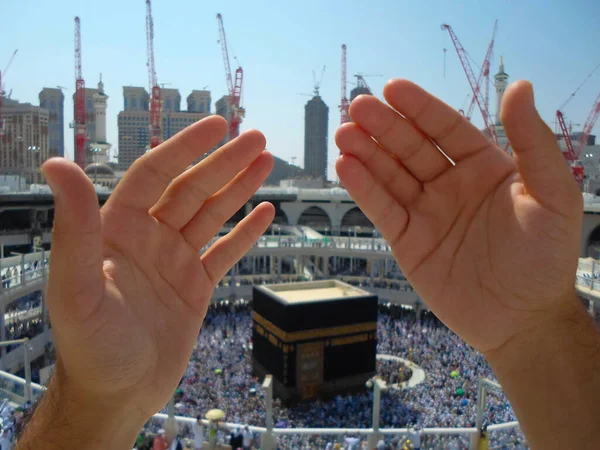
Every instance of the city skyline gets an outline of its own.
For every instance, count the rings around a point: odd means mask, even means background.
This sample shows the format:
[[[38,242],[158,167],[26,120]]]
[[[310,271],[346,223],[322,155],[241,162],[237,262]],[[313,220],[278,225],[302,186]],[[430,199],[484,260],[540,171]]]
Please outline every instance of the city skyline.
[[[381,99],[381,89],[388,77],[403,76],[416,81],[457,109],[464,107],[469,88],[449,38],[438,27],[443,22],[450,23],[475,62],[482,60],[490,37],[494,19],[500,19],[491,73],[496,73],[502,54],[512,81],[522,78],[530,79],[536,88],[536,100],[544,120],[553,127],[555,111],[596,65],[594,44],[600,36],[593,19],[600,11],[600,6],[589,1],[580,1],[577,6],[560,4],[547,9],[544,1],[537,0],[526,4],[484,5],[471,0],[455,6],[436,0],[426,7],[383,2],[366,17],[344,2],[318,3],[270,9],[265,1],[246,5],[223,5],[217,2],[200,5],[184,1],[177,10],[159,1],[154,2],[156,56],[159,82],[186,92],[206,86],[215,101],[227,93],[217,32],[216,13],[222,12],[232,55],[237,56],[244,69],[244,105],[248,111],[241,130],[257,127],[266,133],[269,151],[289,162],[293,156],[303,161],[303,99],[297,93],[311,90],[311,70],[327,64],[320,95],[331,108],[328,135],[328,148],[335,148],[334,138],[339,122],[339,60],[341,43],[348,45],[348,79],[358,72],[384,75],[367,79],[374,94]],[[43,87],[66,86],[64,132],[66,156],[73,157],[71,97],[74,91],[73,62],[73,17],[78,14],[82,19],[83,71],[87,86],[93,87],[102,71],[109,101],[107,116],[107,140],[118,143],[117,114],[123,108],[118,99],[123,86],[147,86],[144,11],[142,2],[123,4],[108,0],[101,5],[63,1],[57,4],[39,5],[29,0],[18,4],[8,4],[4,13],[12,19],[5,24],[6,39],[0,53],[0,67],[4,65],[16,47],[20,50],[5,80],[6,92],[13,91],[12,99],[39,105],[37,97]],[[576,127],[584,122],[600,87],[600,73],[596,72],[565,109],[566,117]],[[333,167],[337,152],[329,151],[328,176],[335,179]],[[194,40],[187,40],[180,30],[196,29]],[[443,77],[443,48],[447,48],[446,78]],[[563,33],[554,33],[548,24],[560,24]],[[473,116],[474,123],[482,126],[477,111]],[[269,26],[247,27],[249,21]],[[110,23],[112,32],[106,34],[106,22]],[[119,11],[107,17],[108,10]],[[598,124],[592,132],[598,134]]]

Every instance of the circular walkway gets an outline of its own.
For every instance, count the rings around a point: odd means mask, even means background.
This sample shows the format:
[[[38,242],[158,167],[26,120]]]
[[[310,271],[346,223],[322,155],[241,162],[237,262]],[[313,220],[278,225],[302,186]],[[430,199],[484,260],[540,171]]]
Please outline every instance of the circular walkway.
[[[400,383],[395,383],[387,387],[398,389],[408,389],[412,388],[425,381],[425,371],[421,367],[410,361],[393,355],[381,354],[377,354],[376,358],[381,360],[396,361],[401,363],[412,370],[412,374],[411,378],[407,381]]]

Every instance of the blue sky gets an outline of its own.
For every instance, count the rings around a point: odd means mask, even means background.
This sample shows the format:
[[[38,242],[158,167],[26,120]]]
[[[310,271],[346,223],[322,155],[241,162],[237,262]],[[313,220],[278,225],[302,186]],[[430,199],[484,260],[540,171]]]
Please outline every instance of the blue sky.
[[[339,123],[340,81],[340,45],[348,45],[348,78],[359,72],[383,75],[366,79],[378,97],[387,78],[404,77],[417,82],[456,108],[464,107],[469,87],[447,32],[440,31],[440,23],[450,23],[468,52],[477,62],[482,60],[490,38],[494,20],[500,20],[492,69],[493,74],[502,54],[511,80],[528,79],[534,83],[538,107],[547,122],[553,125],[555,111],[600,61],[600,2],[593,0],[564,0],[488,1],[480,0],[344,1],[306,0],[299,2],[243,1],[153,0],[156,64],[159,83],[169,83],[186,97],[191,90],[209,86],[214,101],[227,92],[215,13],[223,14],[231,56],[235,55],[244,69],[244,102],[247,112],[242,129],[259,128],[266,134],[269,151],[286,160],[303,163],[304,105],[308,98],[296,94],[312,92],[312,72],[327,66],[320,93],[329,107],[329,178],[335,178],[333,166],[338,152],[332,139]],[[66,123],[72,120],[72,96],[74,88],[73,35],[75,14],[82,18],[83,74],[88,87],[95,87],[101,71],[109,99],[108,120],[108,140],[117,145],[117,113],[123,108],[122,85],[147,86],[144,0],[106,0],[99,2],[64,0],[25,0],[3,2],[0,54],[0,64],[3,68],[15,48],[20,49],[4,83],[15,99],[36,104],[41,87],[66,86]],[[600,89],[599,69],[564,110],[568,120],[583,124]],[[72,157],[72,130],[65,130],[67,154]],[[443,48],[448,48],[445,79],[443,75]],[[482,124],[477,110],[473,121]],[[593,131],[600,135],[600,120]]]

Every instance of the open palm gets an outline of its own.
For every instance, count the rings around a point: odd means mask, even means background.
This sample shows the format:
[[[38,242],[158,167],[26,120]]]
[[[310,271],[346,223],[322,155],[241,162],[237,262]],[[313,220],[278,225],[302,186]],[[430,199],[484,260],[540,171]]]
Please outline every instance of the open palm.
[[[572,292],[578,254],[582,202],[581,195],[559,150],[554,136],[535,111],[531,85],[519,81],[506,92],[502,113],[503,123],[516,155],[514,159],[495,145],[459,113],[407,80],[393,80],[385,87],[384,94],[391,108],[372,96],[361,96],[352,103],[349,113],[355,122],[341,127],[335,138],[343,156],[337,162],[338,175],[351,195],[391,245],[395,257],[408,279],[440,319],[480,351],[489,352],[501,346],[513,336],[547,319]]]
[[[241,258],[270,224],[274,213],[272,205],[262,204],[201,256],[200,251],[234,213],[247,202],[272,170],[273,158],[265,150],[265,140],[261,133],[252,131],[243,134],[194,166],[189,165],[220,142],[227,130],[227,123],[217,115],[194,125],[140,158],[133,164],[101,211],[91,183],[79,168],[66,160],[54,159],[45,164],[44,172],[56,198],[56,214],[48,298],[58,353],[57,367],[71,392],[110,403],[135,405],[142,422],[166,403],[184,372],[215,286],[237,260]]]

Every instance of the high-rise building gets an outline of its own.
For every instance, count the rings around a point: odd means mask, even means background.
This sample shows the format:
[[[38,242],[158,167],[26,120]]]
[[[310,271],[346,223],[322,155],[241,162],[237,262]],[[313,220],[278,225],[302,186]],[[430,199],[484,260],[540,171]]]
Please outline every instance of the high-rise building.
[[[503,58],[501,55],[500,60],[499,72],[494,76],[495,80],[496,98],[496,105],[495,130],[498,140],[498,144],[502,149],[506,149],[508,153],[512,154],[512,147],[510,147],[506,133],[500,119],[500,115],[503,97],[503,96],[508,85],[508,79],[509,77],[504,68]]]
[[[146,89],[142,87],[127,86],[123,88],[124,106],[123,111],[149,111],[149,103],[150,97]]]
[[[142,87],[124,87],[123,90],[125,110],[118,114],[119,149],[118,162],[119,170],[127,170],[135,160],[144,154],[149,148],[149,129],[150,123],[149,100],[149,93]],[[167,140],[188,126],[209,115],[210,107],[210,91],[193,91],[187,99],[188,111],[181,111],[180,105],[181,101],[181,95],[177,89],[162,89],[161,92],[163,109],[162,114],[162,134],[163,140]],[[190,109],[190,99],[200,99],[208,99],[208,108],[204,102],[205,113]],[[196,97],[195,92],[204,92],[207,93]]]
[[[101,164],[105,164],[109,161],[111,144],[107,143],[106,130],[106,119],[107,101],[109,97],[104,93],[104,86],[101,76],[97,90],[92,96],[93,118],[93,129],[88,128],[89,143],[86,149],[86,165],[94,163]]]
[[[48,124],[49,146],[49,157],[64,157],[64,94],[60,88],[43,88],[39,95],[40,107],[48,110],[49,114]]]
[[[2,111],[2,115],[4,123],[4,137],[0,141],[0,173],[7,175],[21,175],[28,183],[38,183],[42,181],[40,166],[49,156],[49,140],[48,129],[49,113],[47,109],[5,98]]]
[[[350,95],[350,102],[352,102],[357,96],[362,95],[372,95],[371,91],[366,87],[362,86],[357,86],[351,90]]]
[[[328,125],[328,117],[329,109],[322,99],[319,95],[315,95],[305,106],[305,137],[304,160],[304,171],[308,174],[316,178],[327,179],[327,147]]]
[[[181,96],[178,89],[168,89],[165,88],[161,89],[162,111],[165,112],[180,112],[181,108]]]
[[[193,90],[191,94],[187,98],[187,112],[211,113],[211,98],[210,91],[204,90]]]
[[[498,73],[494,76],[495,80],[495,85],[497,98],[496,105],[496,110],[495,125],[501,125],[500,115],[503,96],[506,89],[508,85],[508,74],[506,73],[504,67],[503,58],[501,55],[500,60],[500,64]]]

